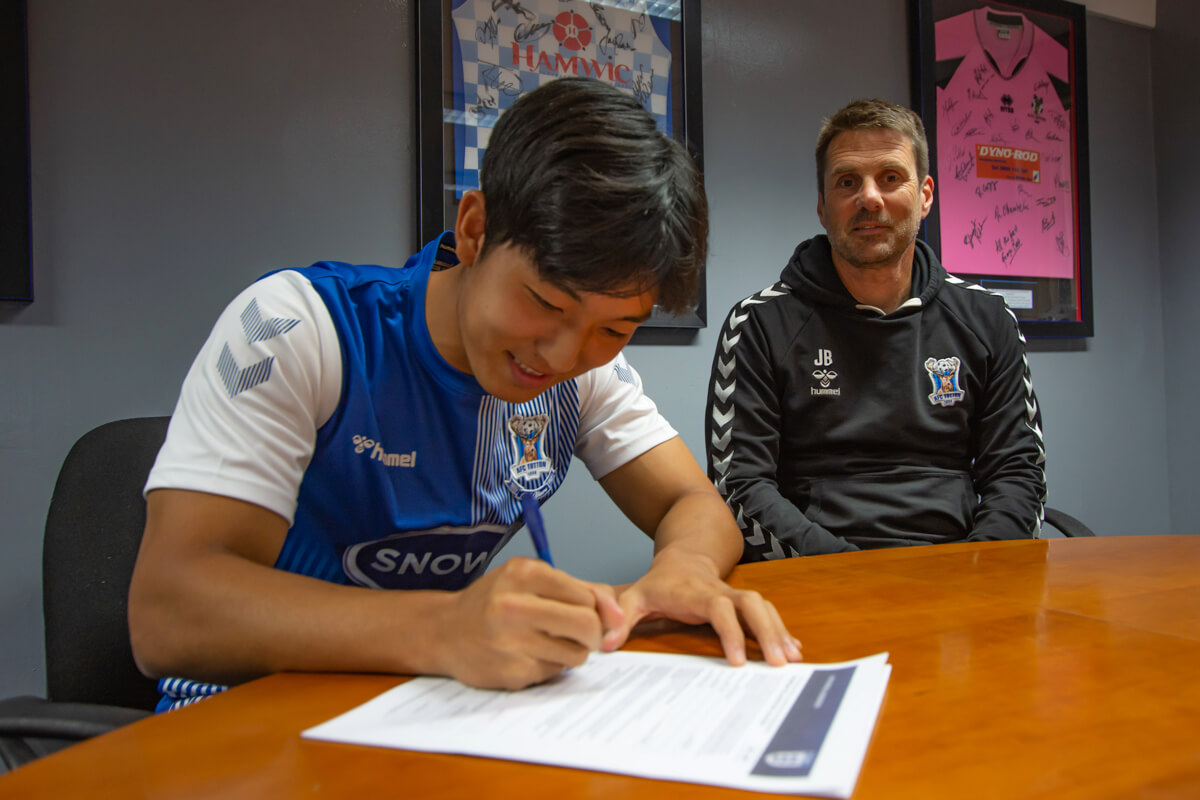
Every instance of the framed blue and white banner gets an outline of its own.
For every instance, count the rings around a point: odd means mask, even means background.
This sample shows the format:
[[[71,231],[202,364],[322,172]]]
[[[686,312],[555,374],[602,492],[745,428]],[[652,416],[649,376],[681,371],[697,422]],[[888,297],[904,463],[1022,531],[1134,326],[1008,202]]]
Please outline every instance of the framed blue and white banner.
[[[458,202],[465,191],[478,187],[478,174],[491,130],[499,118],[522,94],[563,76],[593,77],[631,93],[654,117],[661,131],[681,142],[702,169],[701,99],[699,39],[699,0],[428,0],[419,0],[417,10],[418,68],[418,178],[419,238],[425,243],[454,224]],[[678,317],[659,312],[646,324],[673,327],[704,327],[706,320],[704,283],[702,279],[695,311]]]

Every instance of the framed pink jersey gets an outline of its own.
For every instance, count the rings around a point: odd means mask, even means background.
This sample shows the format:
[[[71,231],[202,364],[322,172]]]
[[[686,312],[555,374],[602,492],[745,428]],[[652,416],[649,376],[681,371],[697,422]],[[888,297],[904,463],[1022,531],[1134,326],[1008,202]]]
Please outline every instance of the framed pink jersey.
[[[1065,83],[1069,78],[1066,49],[1021,14],[1000,13],[983,7],[935,23],[936,52],[940,59],[956,59],[959,63],[946,87],[937,87],[937,188],[941,202],[942,262],[950,271],[959,273],[1071,278],[1074,271],[1074,239],[1072,227],[1072,175],[1070,155],[1070,117],[1054,87],[1052,76]]]
[[[1058,0],[1023,0],[987,3],[970,0],[917,0],[918,41],[915,47],[914,92],[929,140],[930,170],[935,182],[935,205],[925,224],[925,237],[950,273],[966,274],[1005,297],[1027,335],[1090,336],[1090,229],[1088,201],[1083,6]]]

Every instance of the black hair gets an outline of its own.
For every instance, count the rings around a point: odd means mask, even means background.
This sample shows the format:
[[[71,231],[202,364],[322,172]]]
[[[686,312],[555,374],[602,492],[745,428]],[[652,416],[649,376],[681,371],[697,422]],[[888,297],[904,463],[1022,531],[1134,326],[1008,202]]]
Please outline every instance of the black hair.
[[[657,129],[653,118],[634,97],[596,79],[571,77],[554,80],[526,94],[501,115],[488,140],[479,176],[486,209],[484,248],[506,242],[526,250],[536,265],[541,278],[571,291],[625,296],[654,290],[658,305],[675,314],[692,306],[707,253],[707,204],[699,169],[680,144]]]

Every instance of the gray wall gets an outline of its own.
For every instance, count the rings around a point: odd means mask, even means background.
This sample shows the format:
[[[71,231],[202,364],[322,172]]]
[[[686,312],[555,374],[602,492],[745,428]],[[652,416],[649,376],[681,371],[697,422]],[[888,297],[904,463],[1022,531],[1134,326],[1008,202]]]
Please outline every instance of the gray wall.
[[[1163,297],[1163,322],[1167,371],[1166,422],[1169,432],[1167,458],[1170,517],[1181,530],[1195,530],[1195,521],[1200,513],[1200,492],[1196,492],[1197,454],[1200,450],[1200,417],[1196,413],[1196,399],[1200,394],[1200,338],[1197,334],[1196,308],[1200,306],[1200,258],[1197,254],[1196,220],[1200,205],[1196,189],[1200,176],[1200,161],[1196,154],[1200,124],[1200,108],[1195,87],[1195,77],[1200,71],[1200,7],[1192,0],[1158,0],[1153,57],[1154,137],[1157,160],[1161,278],[1168,290]]]
[[[162,0],[30,0],[30,26],[36,302],[0,305],[0,543],[0,695],[43,690],[40,597],[41,528],[59,462],[78,435],[111,418],[170,412],[182,376],[221,306],[265,269],[329,258],[399,264],[417,244],[412,223],[413,85],[411,3],[404,0],[185,2]],[[708,328],[694,335],[653,331],[629,352],[656,401],[702,459],[702,413],[712,350],[725,311],[736,301],[773,281],[796,242],[818,231],[811,147],[821,117],[856,95],[908,100],[907,15],[903,0],[833,3],[786,0],[704,0],[705,162],[712,214]],[[1156,176],[1150,141],[1167,129],[1153,114],[1151,52],[1157,34],[1093,17],[1089,21],[1093,227],[1097,336],[1085,342],[1035,343],[1031,360],[1045,418],[1052,503],[1084,518],[1101,534],[1156,533],[1186,530],[1191,518],[1168,503],[1167,467],[1182,480],[1196,472],[1194,447],[1168,450],[1165,418],[1180,384],[1165,379]],[[643,567],[651,547],[612,507],[579,467],[547,509],[559,562],[584,577],[617,582],[634,578]],[[1192,330],[1182,297],[1178,313],[1167,315],[1168,349]],[[1194,128],[1181,121],[1169,134],[1186,142]],[[1196,101],[1179,85],[1180,99],[1195,117]],[[1160,0],[1160,15],[1185,4]],[[513,552],[530,552],[522,538]]]

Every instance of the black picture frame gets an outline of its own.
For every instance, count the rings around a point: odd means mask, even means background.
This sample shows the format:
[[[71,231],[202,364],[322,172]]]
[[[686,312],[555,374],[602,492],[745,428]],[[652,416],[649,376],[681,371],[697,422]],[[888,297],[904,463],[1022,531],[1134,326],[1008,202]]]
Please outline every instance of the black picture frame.
[[[1005,296],[1026,337],[1087,337],[1093,335],[1085,7],[1065,0],[911,0],[913,25],[912,47],[914,107],[922,117],[929,141],[930,171],[935,183],[934,205],[923,227],[923,238],[938,254],[948,271]]]
[[[604,0],[600,3],[565,0],[418,0],[416,8],[417,52],[417,197],[419,242],[428,242],[453,225],[458,198],[463,188],[477,188],[476,147],[484,144],[479,134],[525,87],[520,78],[502,79],[498,71],[528,73],[597,75],[633,92],[648,105],[664,131],[681,143],[703,171],[700,0]],[[655,45],[669,52],[669,76],[648,87],[643,81],[646,71],[631,72],[615,57],[634,48],[631,43],[645,30],[656,34]],[[705,328],[707,321],[706,281],[702,273],[694,309],[676,316],[656,308],[646,327]],[[581,14],[589,34],[555,44],[561,58],[539,59],[541,44],[555,32],[551,24],[561,13]],[[477,40],[496,48],[501,65],[465,55],[454,17],[455,8],[463,15],[476,14]],[[530,31],[542,34],[536,45],[539,53],[524,50],[533,40]],[[587,53],[587,58],[573,59],[574,53]],[[463,77],[473,68],[475,81]],[[633,19],[631,24],[619,25],[617,21]],[[478,19],[479,8],[489,16]]]
[[[0,301],[33,301],[30,174],[30,157],[26,9],[25,0],[5,0],[0,7],[0,119],[0,221]]]

